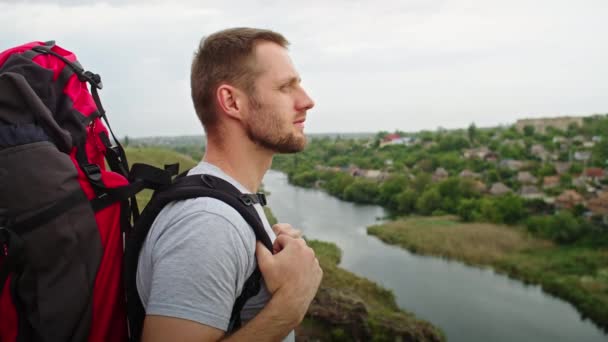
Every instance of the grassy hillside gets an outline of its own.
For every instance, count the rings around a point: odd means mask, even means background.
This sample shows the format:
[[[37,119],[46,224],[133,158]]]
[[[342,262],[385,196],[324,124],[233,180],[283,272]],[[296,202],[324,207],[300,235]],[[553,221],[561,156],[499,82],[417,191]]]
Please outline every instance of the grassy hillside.
[[[137,163],[146,163],[157,167],[162,168],[167,164],[179,163],[181,172],[188,170],[195,166],[199,162],[186,155],[181,154],[169,149],[154,147],[140,147],[136,148],[128,147],[125,150],[130,165]],[[144,207],[151,197],[153,191],[149,190],[144,190],[137,195],[137,198],[140,209]]]

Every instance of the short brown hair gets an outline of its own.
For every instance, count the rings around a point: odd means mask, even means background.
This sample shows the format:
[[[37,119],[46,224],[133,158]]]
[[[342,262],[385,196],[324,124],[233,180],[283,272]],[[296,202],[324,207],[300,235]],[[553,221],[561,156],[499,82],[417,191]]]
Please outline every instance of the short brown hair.
[[[191,94],[196,113],[207,132],[217,123],[217,116],[214,109],[214,94],[218,86],[223,82],[227,82],[244,89],[248,94],[252,94],[254,90],[254,81],[258,73],[255,67],[253,57],[253,50],[256,44],[261,41],[273,42],[283,47],[287,47],[289,43],[281,34],[268,30],[249,28],[232,28],[217,32],[201,40],[199,47],[194,56],[191,71]]]

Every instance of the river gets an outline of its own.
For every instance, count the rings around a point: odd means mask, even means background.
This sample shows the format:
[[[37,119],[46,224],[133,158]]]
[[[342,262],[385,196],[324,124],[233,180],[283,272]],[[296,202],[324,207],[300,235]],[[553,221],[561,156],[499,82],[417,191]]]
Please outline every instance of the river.
[[[372,280],[393,291],[400,307],[415,314],[441,328],[450,342],[490,341],[494,342],[533,341],[570,341],[583,342],[608,341],[608,336],[588,320],[583,320],[572,305],[543,292],[539,286],[529,286],[489,270],[470,267],[463,264],[438,258],[415,255],[403,249],[385,244],[366,233],[366,227],[378,223],[377,219],[385,216],[384,209],[378,206],[359,205],[339,200],[319,190],[300,188],[288,184],[286,174],[271,170],[264,177],[264,189],[269,191],[268,204],[280,222],[287,222],[301,229],[306,237],[336,243],[343,252],[341,267]]]

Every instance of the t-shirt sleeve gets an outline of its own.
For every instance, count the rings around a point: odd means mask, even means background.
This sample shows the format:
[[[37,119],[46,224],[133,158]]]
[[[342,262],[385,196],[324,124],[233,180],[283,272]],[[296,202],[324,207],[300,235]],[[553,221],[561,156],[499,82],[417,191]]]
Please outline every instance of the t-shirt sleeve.
[[[147,315],[161,315],[191,320],[226,331],[234,302],[240,293],[247,276],[247,271],[250,267],[245,241],[234,224],[222,216],[212,212],[198,211],[181,218],[170,224],[154,243],[152,259],[152,272],[150,294],[146,309]]]

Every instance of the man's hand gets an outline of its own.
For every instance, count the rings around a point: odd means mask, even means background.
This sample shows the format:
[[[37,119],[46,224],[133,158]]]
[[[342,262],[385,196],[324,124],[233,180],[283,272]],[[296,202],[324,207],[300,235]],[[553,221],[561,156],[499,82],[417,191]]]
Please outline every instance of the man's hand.
[[[285,234],[280,234],[275,241],[280,251],[274,255],[262,244],[257,242],[256,255],[258,264],[266,285],[272,296],[272,302],[280,301],[285,314],[295,326],[300,323],[317,291],[321,281],[323,273],[314,252],[302,238],[294,238]]]
[[[278,223],[274,225],[273,224],[272,229],[277,237],[281,235],[286,235],[295,239],[302,238],[302,232],[298,229],[296,229],[287,223]],[[281,247],[275,239],[275,243],[273,245],[273,250],[274,254],[280,252]]]

